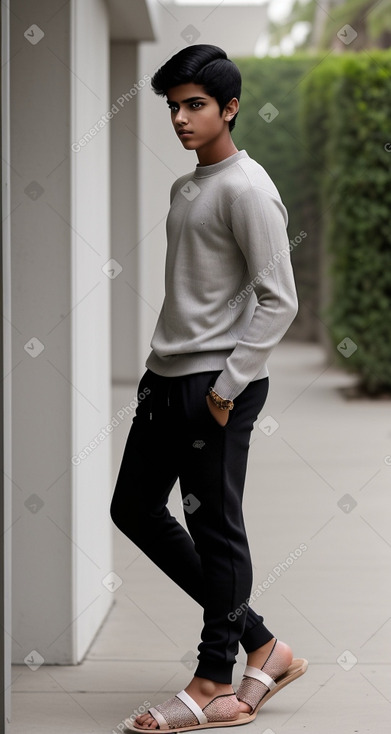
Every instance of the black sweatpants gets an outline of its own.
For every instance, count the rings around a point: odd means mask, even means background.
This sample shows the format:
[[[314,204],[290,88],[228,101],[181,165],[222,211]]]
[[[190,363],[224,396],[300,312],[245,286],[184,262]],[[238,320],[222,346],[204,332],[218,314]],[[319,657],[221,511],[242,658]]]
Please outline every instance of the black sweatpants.
[[[205,396],[221,371],[200,372],[176,377],[163,377],[147,369],[138,385],[138,404],[126,444],[110,508],[113,523],[129,538],[166,574],[204,608],[204,620],[195,675],[223,683],[232,683],[232,670],[240,641],[246,652],[251,652],[274,637],[263,624],[263,619],[247,606],[252,584],[252,566],[242,511],[242,502],[250,436],[255,421],[267,397],[268,377],[251,382],[235,400],[226,426],[220,426],[209,410]],[[169,495],[178,477],[188,532],[166,509]]]

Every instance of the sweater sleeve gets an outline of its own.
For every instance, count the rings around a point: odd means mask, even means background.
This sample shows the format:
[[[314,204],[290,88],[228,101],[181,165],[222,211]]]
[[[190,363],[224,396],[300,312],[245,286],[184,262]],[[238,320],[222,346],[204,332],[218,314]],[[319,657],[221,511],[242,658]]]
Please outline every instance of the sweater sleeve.
[[[215,382],[214,389],[224,398],[234,400],[265,365],[271,352],[281,339],[297,314],[298,306],[295,284],[290,258],[289,242],[286,228],[288,219],[286,209],[281,200],[261,188],[252,188],[237,197],[231,206],[231,225],[233,234],[245,258],[249,275],[249,284],[256,296],[254,311],[250,323],[226,361],[224,368]]]

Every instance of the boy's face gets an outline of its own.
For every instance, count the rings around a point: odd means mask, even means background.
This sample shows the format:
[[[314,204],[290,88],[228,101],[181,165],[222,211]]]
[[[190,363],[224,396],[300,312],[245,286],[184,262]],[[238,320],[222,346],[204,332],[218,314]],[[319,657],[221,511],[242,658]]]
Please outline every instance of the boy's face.
[[[187,83],[170,88],[167,93],[167,103],[171,111],[171,119],[176,132],[184,148],[191,150],[197,150],[203,146],[211,144],[222,135],[226,135],[229,128],[225,117],[230,114],[224,110],[222,115],[217,100],[206,93],[202,85]]]

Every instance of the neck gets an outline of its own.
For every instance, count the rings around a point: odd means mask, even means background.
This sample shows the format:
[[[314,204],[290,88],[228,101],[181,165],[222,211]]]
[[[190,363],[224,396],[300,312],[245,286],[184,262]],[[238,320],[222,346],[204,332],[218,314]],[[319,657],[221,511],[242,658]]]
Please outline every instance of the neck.
[[[196,151],[199,163],[202,166],[215,164],[225,159],[239,151],[234,144],[230,134],[226,137],[212,141],[206,145],[201,147]]]

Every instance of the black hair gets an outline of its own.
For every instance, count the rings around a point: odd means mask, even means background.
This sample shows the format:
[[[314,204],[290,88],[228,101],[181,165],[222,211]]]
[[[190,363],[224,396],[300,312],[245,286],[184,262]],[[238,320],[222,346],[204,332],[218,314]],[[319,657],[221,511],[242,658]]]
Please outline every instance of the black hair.
[[[182,49],[157,70],[151,81],[152,88],[157,95],[166,96],[168,89],[182,84],[191,83],[202,85],[209,96],[216,98],[221,114],[228,103],[233,97],[240,99],[241,87],[241,75],[237,66],[227,58],[226,52],[217,46],[206,44],[195,44]],[[229,130],[233,130],[238,112],[229,122]]]

